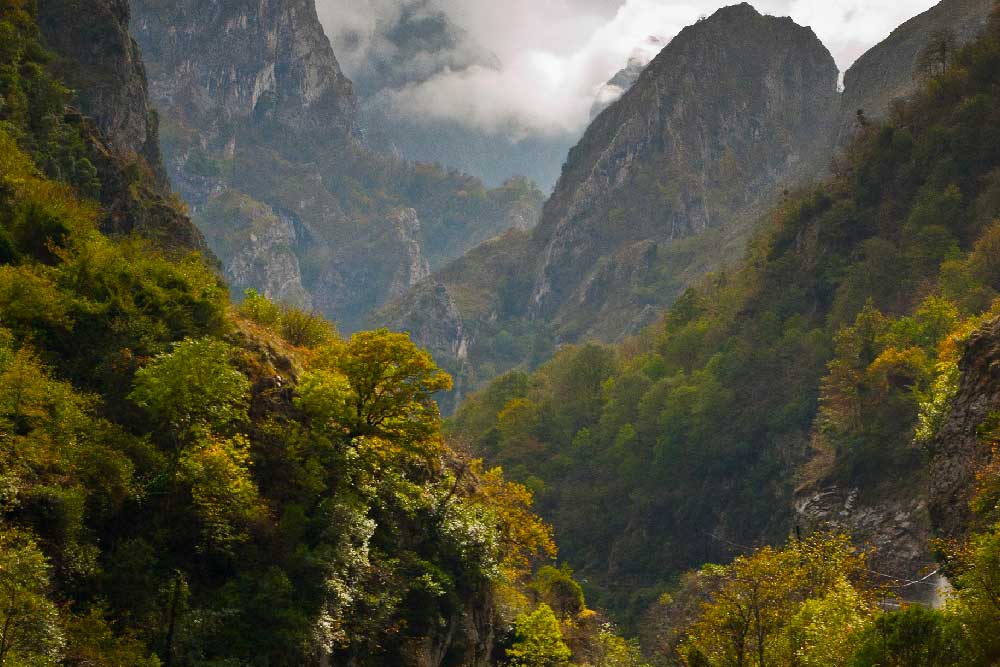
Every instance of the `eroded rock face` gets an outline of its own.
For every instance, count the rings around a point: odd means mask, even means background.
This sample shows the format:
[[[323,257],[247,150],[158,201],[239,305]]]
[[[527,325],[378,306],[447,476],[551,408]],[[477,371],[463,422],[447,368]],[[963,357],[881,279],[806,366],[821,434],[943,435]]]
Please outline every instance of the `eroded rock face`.
[[[87,0],[83,2],[70,2],[66,0],[41,0],[38,4],[38,23],[49,46],[59,54],[58,68],[65,81],[76,90],[81,110],[93,119],[110,147],[117,152],[143,155],[152,168],[162,170],[155,114],[148,99],[147,80],[141,52],[129,32],[130,7],[127,0]]]
[[[172,199],[160,153],[158,121],[148,97],[146,72],[140,51],[129,32],[129,5],[127,0],[39,0],[38,5],[38,23],[45,41],[57,56],[55,66],[63,80],[76,91],[76,103],[85,118],[80,118],[90,150],[90,159],[97,168],[101,183],[100,201],[105,210],[101,231],[114,235],[138,234],[152,240],[162,248],[183,252],[197,250],[212,258],[202,235]]]
[[[149,0],[133,0],[135,11],[134,29],[150,66],[154,102],[163,109],[182,108],[200,128],[214,130],[214,141],[229,147],[236,139],[234,124],[252,118],[272,120],[288,132],[319,132],[345,140],[357,136],[355,101],[350,81],[344,76],[316,16],[313,0],[184,0],[166,3]]]
[[[877,581],[895,590],[905,600],[935,603],[941,578],[934,574],[938,569],[929,547],[933,536],[926,497],[926,480],[922,474],[909,484],[898,485],[892,489],[868,490],[832,486],[800,495],[795,502],[796,520],[801,530],[807,533],[819,530],[834,530],[850,534],[859,548],[875,552],[868,565]]]
[[[978,430],[991,414],[1000,411],[1000,320],[996,320],[972,336],[968,343],[960,365],[961,380],[950,410],[930,446],[930,515],[936,532],[946,538],[961,538],[974,524],[970,505],[976,486],[976,473],[989,461],[991,454],[989,446],[982,442]]]
[[[306,239],[301,239],[294,220],[291,216],[276,213],[273,209],[235,191],[227,190],[208,204],[209,213],[217,222],[211,230],[220,237],[210,236],[208,240],[213,246],[226,249],[226,254],[220,256],[224,271],[230,282],[231,289],[238,296],[248,289],[255,289],[272,300],[289,303],[307,310],[312,310],[312,300],[302,283],[302,276],[296,250]]]

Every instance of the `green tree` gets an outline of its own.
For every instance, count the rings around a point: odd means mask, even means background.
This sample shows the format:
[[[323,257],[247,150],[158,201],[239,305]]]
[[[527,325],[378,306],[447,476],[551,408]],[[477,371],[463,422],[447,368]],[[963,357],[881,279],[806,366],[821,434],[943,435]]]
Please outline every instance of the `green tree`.
[[[560,568],[545,566],[539,569],[531,585],[532,590],[562,618],[572,617],[586,609],[583,590],[573,578],[573,572],[566,563]]]
[[[550,607],[542,602],[531,614],[523,614],[518,617],[515,624],[515,639],[513,645],[507,649],[507,657],[512,667],[564,667],[568,665],[572,653],[563,640],[558,620]]]
[[[207,338],[198,340],[188,339],[177,344],[172,352],[158,356],[148,365],[136,373],[134,387],[129,397],[134,403],[143,408],[163,427],[169,428],[179,442],[183,443],[189,440],[197,428],[224,429],[247,418],[249,382],[245,376],[230,365],[233,349],[222,341]]]
[[[32,538],[16,530],[0,529],[0,667],[41,667],[58,664],[64,642],[56,607],[46,596],[49,586],[49,565]]]
[[[325,424],[351,441],[363,438],[380,439],[404,448],[422,450],[438,439],[440,431],[440,415],[433,399],[434,393],[450,390],[453,385],[450,376],[436,366],[430,354],[416,347],[407,335],[381,330],[354,334],[346,343],[338,342],[328,346],[320,352],[318,361],[303,378],[296,403],[310,415],[315,422]]]
[[[885,614],[879,617],[861,637],[861,644],[850,663],[851,667],[949,667],[963,664],[961,637],[954,619],[950,619],[940,612],[916,605],[899,612]]]

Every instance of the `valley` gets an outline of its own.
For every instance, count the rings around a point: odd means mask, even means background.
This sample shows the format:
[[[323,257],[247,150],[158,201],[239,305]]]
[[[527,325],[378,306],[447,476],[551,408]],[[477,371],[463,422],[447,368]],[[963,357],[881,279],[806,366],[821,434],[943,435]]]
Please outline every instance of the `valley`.
[[[201,667],[991,667],[1000,661],[1000,137],[1000,5],[992,0],[944,0],[904,22],[841,73],[823,31],[747,3],[714,8],[667,40],[648,35],[656,57],[637,56],[594,74],[590,123],[577,141],[540,133],[514,143],[479,126],[438,118],[415,125],[394,106],[446,78],[505,74],[509,65],[462,25],[471,9],[431,0],[380,0],[364,7],[312,0],[0,0],[0,594],[0,666]],[[579,4],[579,18],[603,16]]]

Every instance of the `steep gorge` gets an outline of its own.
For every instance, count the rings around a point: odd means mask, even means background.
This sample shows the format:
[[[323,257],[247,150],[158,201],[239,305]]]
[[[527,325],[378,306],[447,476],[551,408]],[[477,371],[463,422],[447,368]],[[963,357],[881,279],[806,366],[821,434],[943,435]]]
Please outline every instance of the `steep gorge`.
[[[448,260],[515,224],[534,225],[542,195],[524,179],[512,179],[498,189],[487,190],[479,180],[432,165],[411,164],[369,149],[362,134],[352,83],[344,76],[310,0],[287,3],[223,1],[167,3],[141,0],[134,3],[133,29],[149,63],[152,99],[164,121],[164,151],[170,176],[221,260],[235,293],[255,287],[272,297],[315,309],[336,320],[345,331],[356,330],[371,310],[399,295]]]

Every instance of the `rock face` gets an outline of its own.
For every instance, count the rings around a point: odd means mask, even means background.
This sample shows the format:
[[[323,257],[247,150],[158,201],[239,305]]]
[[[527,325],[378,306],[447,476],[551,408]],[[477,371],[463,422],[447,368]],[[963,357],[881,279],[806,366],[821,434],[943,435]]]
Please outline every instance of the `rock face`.
[[[41,0],[38,4],[38,23],[47,44],[57,55],[56,69],[65,82],[76,91],[77,103],[86,118],[79,121],[92,129],[85,132],[89,139],[91,160],[97,168],[101,183],[101,202],[107,212],[102,227],[106,233],[124,235],[136,233],[151,239],[164,248],[182,251],[197,250],[209,255],[204,239],[188,218],[171,199],[160,151],[157,117],[148,98],[146,73],[139,49],[129,33],[129,6],[126,0]]]
[[[223,268],[235,291],[254,287],[278,300],[309,310],[313,307],[311,296],[302,285],[301,269],[296,252],[305,242],[291,218],[279,214],[269,207],[230,189],[209,201],[207,214],[219,223],[211,227],[210,245],[232,249],[226,258]]]
[[[874,549],[875,555],[869,566],[883,585],[895,590],[906,601],[934,603],[943,578],[935,574],[938,568],[929,548],[933,534],[925,491],[927,480],[920,474],[891,490],[881,489],[874,493],[870,490],[866,493],[857,488],[828,487],[821,490],[799,495],[795,502],[796,522],[806,533],[821,530],[837,530],[849,534],[862,549]]]
[[[868,118],[880,118],[885,116],[892,101],[914,94],[921,82],[918,64],[919,55],[938,31],[949,31],[953,33],[958,44],[965,43],[980,33],[985,26],[994,4],[993,0],[945,0],[934,7],[901,25],[885,40],[864,54],[845,74],[840,119],[834,139],[835,147],[842,147],[851,137],[857,122],[857,112],[861,109]]]
[[[63,79],[76,90],[82,111],[92,118],[110,148],[120,153],[134,153],[144,157],[152,168],[162,172],[156,116],[148,99],[146,74],[139,49],[129,32],[129,6],[127,0],[91,0],[81,3],[64,0],[42,0],[38,5],[38,23],[49,46],[61,56],[58,65]],[[75,26],[72,30],[65,29],[67,25]]]
[[[976,473],[992,458],[990,448],[978,434],[979,427],[994,413],[1000,411],[1000,320],[995,320],[970,338],[960,365],[961,377],[957,393],[930,447],[930,514],[936,533],[948,538],[960,538],[968,528],[974,525],[969,504],[976,487]]]
[[[227,147],[235,141],[237,124],[251,119],[272,121],[289,133],[323,133],[325,141],[344,143],[357,138],[355,100],[350,82],[343,74],[317,18],[314,2],[305,0],[251,2],[246,0],[190,0],[166,3],[149,0],[135,0],[134,30],[150,65],[154,101],[161,110],[181,107],[199,126],[211,129],[210,140]]]
[[[368,313],[402,293],[437,267],[513,224],[535,225],[542,195],[524,181],[487,192],[480,181],[430,165],[413,165],[371,150],[362,137],[353,85],[342,72],[317,15],[314,0],[250,2],[246,0],[181,1],[134,0],[133,28],[149,63],[152,96],[163,119],[168,172],[222,262],[235,293],[254,287],[270,297],[321,310],[348,333],[361,327]]]
[[[722,9],[712,17],[682,31],[645,70],[637,83],[624,97],[598,117],[571,155],[552,199],[548,202],[536,237],[543,258],[536,270],[531,309],[539,317],[566,321],[597,261],[611,250],[649,239],[675,241],[714,229],[748,227],[759,210],[778,190],[815,175],[815,164],[836,103],[837,69],[832,57],[811,30],[795,25],[791,20],[761,16],[748,3]]]

